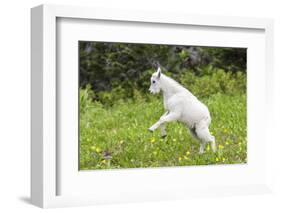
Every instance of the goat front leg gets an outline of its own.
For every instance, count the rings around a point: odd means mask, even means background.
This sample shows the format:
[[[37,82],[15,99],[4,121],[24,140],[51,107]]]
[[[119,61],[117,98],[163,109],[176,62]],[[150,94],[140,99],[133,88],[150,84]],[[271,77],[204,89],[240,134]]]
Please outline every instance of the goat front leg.
[[[165,128],[165,124],[161,124],[163,125],[159,125],[161,132],[163,132],[164,134]],[[155,124],[149,128],[147,129],[152,132],[159,127],[154,128],[157,122]],[[166,112],[161,116],[159,120],[163,119],[163,118],[169,114],[169,111]]]
[[[174,112],[170,112],[170,113],[161,117],[155,124],[151,126],[148,130],[153,132],[154,131],[161,125],[166,124],[164,123],[178,120],[179,116],[179,114]]]
[[[167,136],[166,128],[166,124],[164,123],[159,126],[160,130],[161,137],[164,138]],[[167,116],[169,113],[169,111],[168,111],[162,116],[160,117]]]
[[[161,137],[164,138],[167,136],[166,127],[165,123],[164,123],[159,126],[160,130]]]

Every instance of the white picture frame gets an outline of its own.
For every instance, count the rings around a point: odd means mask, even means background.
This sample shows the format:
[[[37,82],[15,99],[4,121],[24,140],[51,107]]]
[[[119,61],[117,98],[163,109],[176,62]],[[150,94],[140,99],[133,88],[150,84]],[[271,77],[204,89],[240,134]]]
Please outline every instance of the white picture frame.
[[[271,92],[273,88],[273,21],[269,19],[205,16],[199,15],[155,13],[144,11],[128,11],[68,6],[42,5],[31,9],[31,39],[32,43],[31,50],[32,57],[31,84],[31,96],[32,100],[31,107],[31,199],[32,203],[43,208],[82,205],[88,205],[102,203],[127,202],[131,201],[136,202],[146,200],[160,200],[202,196],[224,195],[262,193],[271,191],[271,173],[270,156],[272,133],[268,125],[272,118],[273,102]],[[82,189],[80,194],[60,194],[59,186],[64,179],[60,179],[60,172],[65,171],[62,166],[58,166],[59,157],[57,142],[58,135],[57,128],[58,110],[57,89],[60,83],[57,78],[57,52],[58,46],[57,39],[58,19],[69,19],[111,21],[138,23],[152,23],[156,26],[161,25],[167,28],[175,26],[196,26],[210,28],[227,29],[227,31],[238,30],[255,30],[263,32],[264,50],[263,67],[261,72],[266,78],[255,79],[266,87],[259,89],[263,96],[259,110],[266,110],[267,114],[262,117],[265,130],[262,132],[259,126],[254,127],[264,139],[259,146],[266,148],[266,154],[260,160],[259,150],[253,151],[256,161],[261,164],[260,168],[255,168],[256,174],[261,174],[262,178],[258,178],[250,185],[250,180],[237,182],[231,186],[228,182],[212,186],[202,185],[197,182],[192,183],[193,187],[187,185],[180,188],[176,185],[167,185],[167,188],[158,188],[164,186],[166,178],[172,180],[178,177],[186,177],[186,168],[162,168],[154,170],[148,169],[139,170],[115,172],[114,177],[121,178],[136,178],[136,174],[144,179],[140,185],[145,190],[141,191],[136,186],[134,190],[134,185],[130,185],[131,191],[118,191],[118,188],[110,194],[98,191],[95,195],[87,194]],[[149,189],[144,186],[150,174],[164,180],[154,189]],[[220,172],[222,168],[214,167],[210,169],[202,167],[201,170],[206,170]],[[113,173],[103,172],[100,179],[107,178]],[[235,174],[237,168],[232,168],[228,172]],[[82,176],[89,176],[85,180],[89,181],[90,173]],[[67,187],[77,183],[69,182]],[[172,175],[165,176],[168,170]],[[75,180],[69,177],[70,181]]]

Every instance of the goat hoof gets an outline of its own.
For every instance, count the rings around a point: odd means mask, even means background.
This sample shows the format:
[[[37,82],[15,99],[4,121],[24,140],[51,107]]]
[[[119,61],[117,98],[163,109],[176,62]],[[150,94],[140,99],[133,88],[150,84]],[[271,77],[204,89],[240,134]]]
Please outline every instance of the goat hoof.
[[[199,155],[200,155],[204,154],[204,150],[199,150]]]
[[[166,135],[162,135],[161,138],[164,139],[168,136]]]

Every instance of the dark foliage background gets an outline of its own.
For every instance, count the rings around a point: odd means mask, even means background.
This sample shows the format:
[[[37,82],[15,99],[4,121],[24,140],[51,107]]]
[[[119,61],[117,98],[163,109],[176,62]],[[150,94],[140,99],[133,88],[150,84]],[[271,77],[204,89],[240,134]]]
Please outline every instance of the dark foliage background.
[[[210,82],[203,81],[206,87],[211,86],[223,91],[227,89],[235,91],[239,88],[246,86],[245,82],[246,64],[246,49],[242,48],[201,47],[145,44],[109,43],[101,42],[97,42],[79,41],[79,54],[80,63],[79,67],[80,75],[80,88],[90,87],[93,91],[93,99],[98,100],[104,103],[109,103],[116,99],[129,98],[134,98],[137,93],[146,93],[150,83],[150,76],[155,70],[156,64],[160,63],[162,69],[165,73],[186,86],[189,90],[196,86],[196,80],[201,77],[210,76]],[[201,96],[208,95],[211,91],[203,92],[198,88],[194,88],[196,95]],[[234,80],[236,83],[229,88],[226,81]],[[214,84],[220,82],[227,85],[219,85],[220,88]],[[113,92],[116,97],[112,97],[108,92]],[[197,86],[202,88],[202,84]]]

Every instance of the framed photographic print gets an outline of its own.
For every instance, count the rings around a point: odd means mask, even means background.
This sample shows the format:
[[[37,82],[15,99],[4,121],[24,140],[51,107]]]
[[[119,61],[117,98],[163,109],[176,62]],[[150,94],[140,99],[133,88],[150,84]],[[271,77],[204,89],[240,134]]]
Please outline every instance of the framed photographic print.
[[[270,154],[272,135],[269,127],[272,117],[273,37],[272,39],[273,22],[269,19],[205,16],[182,14],[153,13],[145,11],[128,11],[94,8],[42,5],[31,10],[32,34],[32,130],[31,195],[32,203],[41,207],[52,207],[124,202],[137,202],[147,200],[159,200],[206,196],[238,195],[270,192],[271,180]]]

